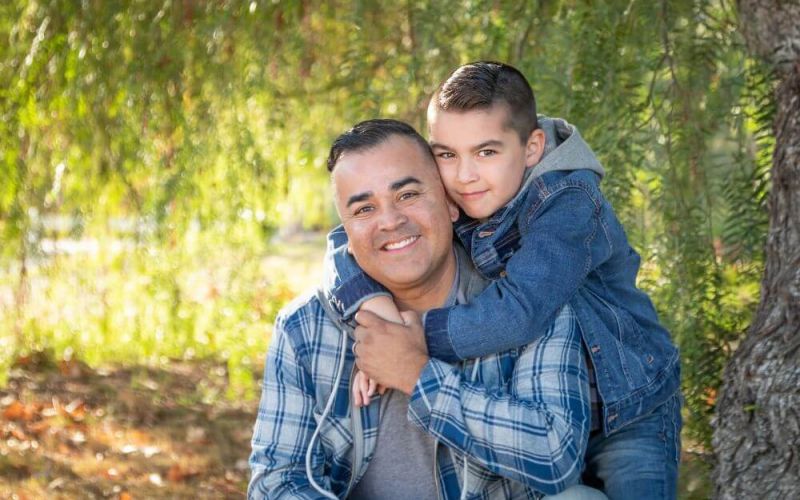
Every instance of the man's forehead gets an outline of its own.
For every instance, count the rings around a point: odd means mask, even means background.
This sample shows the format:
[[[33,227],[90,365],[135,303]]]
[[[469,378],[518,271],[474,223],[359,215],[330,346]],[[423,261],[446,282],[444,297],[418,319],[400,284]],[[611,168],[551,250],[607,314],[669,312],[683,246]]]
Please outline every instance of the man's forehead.
[[[333,173],[333,178],[337,191],[342,189],[357,190],[361,186],[372,189],[397,189],[398,185],[408,183],[409,178],[418,184],[426,184],[437,180],[435,163],[425,155],[421,154],[420,147],[412,141],[401,138],[392,138],[379,145],[364,151],[347,152],[343,155]],[[394,144],[388,144],[395,139]]]

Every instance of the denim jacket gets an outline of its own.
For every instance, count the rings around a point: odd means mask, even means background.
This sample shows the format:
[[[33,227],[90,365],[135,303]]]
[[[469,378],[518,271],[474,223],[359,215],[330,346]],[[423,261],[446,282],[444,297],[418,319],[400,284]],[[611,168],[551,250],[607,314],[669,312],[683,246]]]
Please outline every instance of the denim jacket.
[[[476,357],[523,345],[540,336],[562,305],[570,304],[577,316],[594,369],[602,411],[602,427],[606,434],[662,404],[680,388],[679,353],[661,324],[649,297],[635,286],[641,258],[628,242],[623,227],[598,187],[604,171],[575,127],[562,120],[544,118],[539,121],[546,134],[545,155],[538,165],[528,170],[522,188],[509,203],[484,222],[462,216],[455,225],[456,234],[468,250],[481,275],[495,281],[468,304],[429,311],[423,320],[430,355],[446,361]],[[381,286],[365,275],[346,251],[346,236],[341,226],[329,234],[326,270],[326,294],[332,306],[349,319],[366,299],[386,293]]]
[[[538,498],[543,494],[555,494],[579,481],[589,435],[590,417],[587,373],[577,320],[570,306],[562,308],[537,342],[455,365],[432,359],[426,364],[409,401],[409,419],[436,439],[435,462],[439,499],[457,499],[465,484],[469,499]],[[303,296],[284,308],[277,318],[265,367],[261,401],[253,434],[250,461],[252,476],[248,490],[248,498],[320,498],[306,477],[305,456],[315,430],[320,426],[320,438],[313,442],[312,471],[316,482],[339,497],[345,497],[365,472],[377,442],[382,400],[378,395],[368,407],[354,408],[349,397],[354,363],[350,330],[319,296]],[[486,285],[463,254],[459,261],[460,287],[466,297],[473,296]],[[324,407],[334,391],[335,399],[328,416],[321,421]]]

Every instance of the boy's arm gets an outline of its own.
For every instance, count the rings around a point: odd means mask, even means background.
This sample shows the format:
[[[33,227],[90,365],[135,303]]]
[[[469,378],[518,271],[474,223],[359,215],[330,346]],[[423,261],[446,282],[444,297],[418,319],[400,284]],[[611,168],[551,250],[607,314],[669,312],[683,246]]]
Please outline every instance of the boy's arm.
[[[313,388],[309,386],[310,377],[299,361],[279,318],[276,323],[265,366],[262,394],[256,423],[254,427],[250,460],[251,478],[248,488],[248,498],[252,500],[266,498],[289,498],[314,499],[323,498],[308,482],[305,467],[305,456],[308,443],[315,429]],[[322,477],[322,470],[325,460],[321,445],[317,444],[312,462],[317,465],[314,471],[315,481],[324,488],[330,488],[328,479]]]
[[[349,320],[367,300],[377,297],[388,297],[388,299],[381,299],[375,307],[381,316],[387,307],[386,301],[391,301],[391,296],[386,289],[364,273],[348,250],[348,240],[344,228],[340,225],[329,233],[327,239],[327,246],[323,269],[323,280],[325,297],[336,311],[341,315],[344,320]],[[387,313],[386,319],[394,321],[397,314]]]
[[[543,333],[559,309],[569,301],[584,281],[590,271],[609,258],[612,250],[605,228],[601,221],[601,210],[607,209],[590,185],[577,184],[553,195],[533,213],[518,222],[521,235],[520,246],[505,265],[506,277],[492,283],[468,303],[448,308],[431,310],[425,315],[424,326],[429,352],[432,357],[451,362],[491,354],[529,343]]]
[[[452,449],[469,456],[470,460],[497,474],[523,483],[545,494],[556,494],[579,481],[590,431],[591,417],[587,367],[583,356],[580,331],[571,309],[566,307],[544,335],[524,348],[516,363],[510,383],[501,387],[487,387],[479,382],[471,382],[458,367],[431,358],[424,368],[411,396],[408,415],[414,423]]]

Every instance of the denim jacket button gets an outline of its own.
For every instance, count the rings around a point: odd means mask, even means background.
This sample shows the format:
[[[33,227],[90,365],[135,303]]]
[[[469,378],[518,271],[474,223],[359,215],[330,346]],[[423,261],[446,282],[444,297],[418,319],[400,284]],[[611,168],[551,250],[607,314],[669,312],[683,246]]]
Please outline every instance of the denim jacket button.
[[[507,276],[507,272],[505,270],[501,270],[503,271],[500,271],[499,275],[501,278],[505,278]]]
[[[478,237],[480,238],[484,238],[490,236],[494,234],[494,233],[493,229],[492,231],[482,231],[478,233]]]

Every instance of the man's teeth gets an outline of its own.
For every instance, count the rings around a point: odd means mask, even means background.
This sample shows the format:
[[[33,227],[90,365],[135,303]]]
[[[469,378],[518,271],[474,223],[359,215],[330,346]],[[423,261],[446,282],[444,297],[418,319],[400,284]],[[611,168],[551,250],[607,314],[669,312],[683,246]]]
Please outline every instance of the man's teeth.
[[[413,243],[417,238],[417,236],[413,236],[404,239],[398,242],[390,243],[385,245],[385,250],[394,250],[403,248]]]

